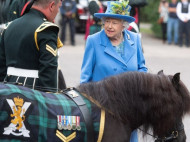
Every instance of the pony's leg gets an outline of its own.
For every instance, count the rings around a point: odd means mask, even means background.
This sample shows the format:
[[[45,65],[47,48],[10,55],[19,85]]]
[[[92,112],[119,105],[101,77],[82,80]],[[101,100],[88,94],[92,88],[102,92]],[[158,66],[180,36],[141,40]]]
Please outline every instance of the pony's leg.
[[[105,125],[103,137],[102,142],[129,142],[130,140],[131,130],[129,126],[130,125],[125,125],[116,119],[115,120],[113,116],[112,116],[107,113],[106,114]]]

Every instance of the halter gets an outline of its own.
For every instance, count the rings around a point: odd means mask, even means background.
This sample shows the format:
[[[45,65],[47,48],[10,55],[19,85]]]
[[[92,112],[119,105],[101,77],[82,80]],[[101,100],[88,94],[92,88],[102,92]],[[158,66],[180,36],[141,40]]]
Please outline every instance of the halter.
[[[156,139],[155,142],[165,142],[178,138],[179,134],[180,131],[184,130],[184,126],[182,122],[180,119],[181,122],[178,124],[177,125],[175,129],[177,130],[172,131],[172,132],[169,136],[160,138],[161,137],[156,137],[149,133],[145,132],[147,134],[152,137]],[[143,130],[139,128],[139,130],[143,131],[144,132]]]
[[[158,138],[154,141],[157,142],[166,142],[170,140],[175,139],[178,137],[178,131],[172,131],[171,135],[167,137],[162,138]]]
[[[159,137],[154,141],[157,142],[166,142],[170,140],[176,139],[179,135],[179,132],[183,130],[184,130],[184,126],[182,122],[182,120],[178,120],[180,121],[176,124],[176,127],[174,131],[172,131],[172,132],[168,137],[160,138]]]

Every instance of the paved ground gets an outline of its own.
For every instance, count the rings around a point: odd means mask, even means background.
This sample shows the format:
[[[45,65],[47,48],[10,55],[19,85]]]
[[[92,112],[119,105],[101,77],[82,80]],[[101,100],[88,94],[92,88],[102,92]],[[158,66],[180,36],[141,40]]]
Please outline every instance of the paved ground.
[[[190,48],[184,48],[186,47],[180,48],[179,47],[172,45],[162,44],[161,40],[159,40],[149,35],[143,34],[142,35],[142,42],[147,65],[149,69],[149,72],[153,73],[157,73],[160,70],[164,70],[165,74],[174,74],[178,72],[180,72],[182,81],[186,84],[189,90],[190,90],[190,72],[189,74],[190,66]],[[68,87],[71,86],[75,86],[79,84],[80,70],[84,51],[85,45],[84,34],[77,34],[76,37],[76,46],[71,46],[69,45],[69,41],[67,41],[65,46],[60,50],[60,58],[61,68],[62,70]],[[187,138],[187,142],[190,141],[190,116],[184,118],[185,130],[186,130]],[[141,142],[152,142],[153,140],[149,137],[145,137],[144,139],[141,137],[139,138]]]

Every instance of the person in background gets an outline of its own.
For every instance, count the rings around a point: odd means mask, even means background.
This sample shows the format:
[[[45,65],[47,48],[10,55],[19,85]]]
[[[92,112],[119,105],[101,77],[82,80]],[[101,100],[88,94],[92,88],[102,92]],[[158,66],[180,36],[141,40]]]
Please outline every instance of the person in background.
[[[67,22],[69,23],[70,31],[70,35],[71,45],[75,46],[75,18],[76,8],[76,4],[75,0],[63,0],[62,5],[60,9],[60,12],[62,16],[62,21],[61,26],[62,24],[61,40],[63,43],[63,44],[65,43],[66,33],[66,26]]]
[[[6,23],[7,25],[9,21],[10,22],[21,16],[21,13],[24,6],[26,2],[30,0],[11,0],[13,1],[5,0],[7,1],[3,0],[0,0],[0,41],[1,43],[1,39],[2,33],[4,29],[5,27],[6,29]]]
[[[188,0],[180,0],[182,1],[178,3],[177,6],[177,15],[179,19],[179,42],[178,42],[180,47],[182,47],[183,43],[183,37],[184,39],[183,35],[185,34],[186,43],[185,41],[186,47],[189,47],[190,45],[190,40],[189,42],[190,38],[190,2],[189,4]]]
[[[169,2],[169,9],[168,7],[169,15],[169,16],[167,24],[167,36],[168,44],[171,44],[172,42],[172,38],[174,34],[174,44],[177,45],[178,43],[178,34],[179,24],[179,20],[176,13],[177,1],[178,0],[172,0],[170,4]]]
[[[158,11],[160,15],[160,17],[164,18],[163,19],[163,22],[161,23],[162,33],[162,37],[163,43],[165,43],[167,38],[166,39],[167,33],[167,28],[168,14],[168,2],[165,0],[161,0],[160,3],[158,10]]]
[[[109,1],[107,5],[107,9],[105,13],[95,13],[94,16],[101,19],[103,24],[103,29],[99,32],[88,36],[84,55],[81,70],[80,83],[93,82],[102,80],[107,77],[123,73],[123,72],[134,71],[147,72],[147,68],[145,65],[145,59],[142,50],[140,38],[138,34],[130,31],[126,30],[131,22],[135,21],[135,18],[129,16],[131,7],[128,4],[129,1]],[[132,132],[131,141],[133,142],[138,142],[137,131]]]
[[[12,1],[8,0],[0,0],[0,24],[2,23],[6,23],[15,19],[21,16],[21,13],[24,6],[29,0],[10,0]]]
[[[100,31],[101,29],[101,20],[95,17],[94,18],[94,13],[101,13],[105,12],[103,10],[103,6],[100,1],[96,0],[91,0],[89,3],[89,7],[88,5],[89,11],[89,16],[86,23],[85,39],[86,40],[89,34],[90,35]]]
[[[61,0],[34,0],[29,4],[31,8],[29,8],[21,17],[16,19],[8,24],[7,28],[3,32],[0,47],[0,81],[22,84],[24,86],[43,91],[57,92],[58,88],[58,73],[57,49],[63,45],[58,38],[59,27],[53,23],[61,5]]]

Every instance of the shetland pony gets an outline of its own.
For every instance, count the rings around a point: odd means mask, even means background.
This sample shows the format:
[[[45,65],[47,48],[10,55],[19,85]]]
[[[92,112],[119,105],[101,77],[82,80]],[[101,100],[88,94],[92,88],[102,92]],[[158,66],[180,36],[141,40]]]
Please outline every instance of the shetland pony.
[[[135,129],[142,125],[146,134],[148,128],[151,128],[155,137],[157,137],[157,142],[161,141],[180,142],[185,142],[186,137],[181,120],[185,114],[190,112],[190,96],[189,92],[183,83],[180,79],[180,74],[178,73],[173,76],[169,75],[169,76],[163,74],[163,71],[159,71],[158,75],[148,73],[134,72],[129,72],[108,78],[102,81],[96,83],[90,82],[92,83],[81,84],[78,88],[79,91],[86,94],[99,102],[108,112],[112,112],[114,118],[110,118],[106,117],[109,125],[105,125],[105,137],[103,137],[103,141],[117,141],[117,139],[120,138],[118,141],[129,141],[129,137],[131,132]],[[119,124],[116,122],[115,127],[119,127],[116,124],[124,126],[120,130],[117,128],[113,129],[114,122],[108,119],[115,119],[115,118],[123,124]],[[112,137],[115,135],[117,137]]]
[[[157,142],[162,142],[166,141],[171,142],[185,142],[186,138],[185,132],[181,123],[183,116],[190,112],[190,95],[188,90],[180,79],[180,74],[178,73],[173,76],[168,76],[159,71],[158,75],[154,74],[137,72],[128,72],[116,76],[110,77],[98,82],[92,82],[79,85],[76,89],[82,94],[82,97],[87,104],[90,113],[92,117],[97,119],[99,109],[105,110],[105,125],[101,125],[98,127],[101,131],[96,138],[91,138],[90,142],[96,141],[109,142],[129,142],[131,133],[135,129],[142,125],[145,133],[150,129],[152,130]],[[87,126],[81,114],[74,109],[74,103],[66,96],[68,89],[64,90],[59,94],[47,93],[34,90],[21,86],[6,84],[0,84],[0,113],[1,117],[0,122],[0,139],[6,141],[17,140],[53,142],[61,141],[55,133],[58,131],[57,122],[57,115],[68,115],[68,112],[73,111],[74,115],[80,116],[81,120],[81,131],[74,130],[70,131],[66,130],[61,130],[58,135],[62,135],[63,141],[67,139],[68,141],[77,142],[87,141],[88,134],[87,133]],[[15,113],[20,109],[13,111],[11,104],[14,106],[13,100],[17,101],[18,109],[24,101],[31,104],[25,114],[20,115],[20,123],[15,123],[16,117],[13,117]],[[20,134],[21,128],[24,124],[30,136],[26,138]],[[13,130],[11,131],[5,133],[6,130]],[[15,129],[9,127],[11,124]],[[72,104],[71,109],[68,104]],[[93,123],[94,128],[97,124]],[[20,98],[23,98],[22,102]],[[95,108],[94,110],[91,106]]]

